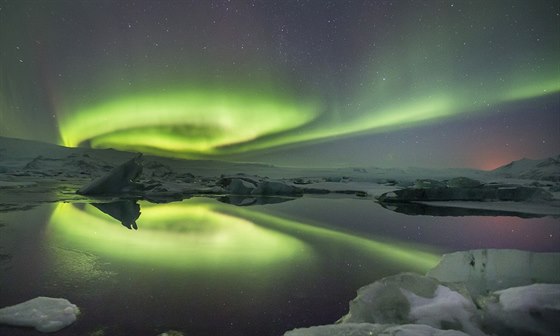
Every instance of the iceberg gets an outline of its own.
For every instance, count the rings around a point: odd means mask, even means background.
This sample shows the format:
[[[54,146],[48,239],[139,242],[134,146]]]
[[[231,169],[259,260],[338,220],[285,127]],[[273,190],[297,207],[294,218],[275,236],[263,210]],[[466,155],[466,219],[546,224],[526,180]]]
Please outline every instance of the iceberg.
[[[390,325],[382,324],[360,323],[350,323],[346,324],[339,324],[296,329],[284,334],[284,336],[469,336],[462,332],[454,330],[441,330],[425,325],[416,325],[412,324],[404,325]]]
[[[334,324],[298,329],[287,332],[284,336],[397,335],[445,335],[498,336],[549,336],[558,335],[558,321],[560,317],[560,253],[539,253],[510,250],[483,249],[445,254],[439,264],[426,274],[402,273],[381,279],[358,290],[357,297],[350,302],[349,312]]]
[[[560,253],[537,253],[507,249],[482,249],[477,250],[457,252],[444,255],[439,263],[427,273],[428,276],[446,283],[464,283],[473,296],[481,294],[487,294],[493,291],[538,283],[560,283]]]
[[[237,176],[235,177],[222,177],[216,184],[224,188],[227,193],[231,195],[245,195],[268,196],[300,196],[303,194],[303,190],[297,187],[285,183],[281,181],[259,180],[259,179],[243,176]]]
[[[270,196],[268,195],[287,196],[300,196],[304,193],[300,188],[290,185],[284,183],[279,181],[263,181],[259,183],[256,189],[252,191],[252,195],[263,195]]]
[[[494,292],[490,296],[480,299],[479,303],[485,312],[483,324],[494,334],[501,335],[508,335],[512,336],[517,335],[538,335],[549,336],[558,335],[558,321],[560,318],[560,285],[556,284],[533,284],[533,285],[514,287]]]
[[[252,181],[247,179],[237,178],[230,178],[228,179],[223,179],[217,184],[223,185],[228,193],[232,195],[250,195],[254,191],[256,187],[256,183]]]
[[[12,306],[7,307],[0,309],[0,324],[5,324],[14,326],[33,327],[37,330],[43,332],[54,332],[64,328],[73,323],[79,313],[78,307],[65,299],[60,298],[38,297],[31,300]]]
[[[419,188],[408,188],[396,190],[382,194],[378,199],[381,202],[417,202],[448,201],[474,201],[478,202],[495,201],[538,202],[551,201],[554,197],[550,192],[538,187],[512,186],[488,185],[473,187],[441,187]],[[467,183],[465,182],[456,182],[456,184]]]
[[[350,312],[339,321],[343,323],[353,322],[358,323],[363,322],[393,324],[420,324],[427,325],[440,329],[453,329],[463,331],[475,336],[484,334],[477,326],[478,319],[475,305],[470,298],[457,291],[438,283],[435,279],[412,273],[403,273],[397,275],[384,278],[358,290],[358,295],[350,304]]]
[[[138,154],[137,156],[115,168],[107,174],[96,179],[89,184],[79,189],[76,193],[83,195],[108,195],[124,193],[140,189],[141,186],[135,182],[142,172],[142,166],[140,161],[143,154]]]

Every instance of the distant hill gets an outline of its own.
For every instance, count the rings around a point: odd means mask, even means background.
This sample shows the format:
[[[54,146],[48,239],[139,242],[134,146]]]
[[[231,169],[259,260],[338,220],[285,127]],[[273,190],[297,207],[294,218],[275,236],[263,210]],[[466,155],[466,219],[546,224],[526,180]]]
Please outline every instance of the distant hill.
[[[504,177],[525,179],[542,180],[560,182],[560,155],[557,156],[539,160],[523,159],[515,161],[494,170],[491,173]]]
[[[37,141],[13,138],[5,137],[0,136],[0,159],[4,158],[17,159],[31,159],[39,155],[48,155],[55,158],[64,157],[72,153],[75,149]]]
[[[486,180],[487,172],[465,169],[384,168],[370,167],[342,167],[338,168],[308,167],[309,168],[276,166],[265,163],[224,161],[220,160],[190,160],[175,158],[168,158],[146,155],[144,158],[145,168],[164,166],[174,171],[182,173],[191,173],[197,176],[212,176],[243,174],[265,176],[272,178],[283,178],[320,177],[330,182],[335,181],[378,181],[392,183],[405,181],[411,184],[417,179],[425,178],[442,180],[462,176],[470,177],[475,179]],[[72,174],[82,172],[90,174],[122,163],[137,155],[135,153],[109,149],[71,148],[29,140],[10,138],[0,136],[0,172],[28,170],[38,173],[53,173],[70,170]]]
[[[414,180],[427,178],[441,180],[462,176],[484,181],[497,177],[538,180],[544,180],[560,182],[560,155],[548,159],[538,160],[521,159],[490,172],[467,169],[379,168],[374,167],[320,168],[316,167],[302,168],[285,167],[259,163],[245,162],[232,162],[216,160],[189,160],[148,156],[144,156],[145,163],[149,166],[153,160],[175,171],[189,172],[199,176],[218,176],[222,174],[230,175],[241,173],[252,175],[267,176],[273,178],[304,177],[327,177],[331,180],[373,181],[384,180],[393,180],[414,182]],[[59,171],[61,163],[67,168],[74,167],[76,171],[82,171],[87,172],[99,166],[107,167],[117,165],[134,157],[136,153],[127,152],[110,149],[71,148],[29,140],[0,137],[0,171],[23,169]]]

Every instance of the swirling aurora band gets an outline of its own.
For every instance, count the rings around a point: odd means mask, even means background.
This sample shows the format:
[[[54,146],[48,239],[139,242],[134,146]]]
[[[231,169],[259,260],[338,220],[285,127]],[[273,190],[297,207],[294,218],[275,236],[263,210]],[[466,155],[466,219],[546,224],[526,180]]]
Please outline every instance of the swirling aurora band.
[[[371,257],[391,261],[416,270],[425,271],[437,263],[439,255],[424,247],[401,243],[395,244],[357,236],[311,225],[250,210],[233,207],[201,199],[178,203],[158,205],[142,202],[142,215],[138,222],[139,228],[138,232],[130,232],[89,204],[82,210],[70,204],[58,204],[51,218],[48,235],[55,243],[74,247],[107,257],[134,263],[145,263],[175,268],[218,269],[242,268],[248,266],[270,267],[281,264],[299,263],[312,264],[317,257],[311,246],[305,242],[306,238],[327,240],[336,246],[357,249],[368,253]],[[297,232],[303,240],[292,236],[290,232]]]
[[[77,1],[12,1],[3,6],[0,33],[3,55],[0,70],[0,135],[77,146],[133,150],[174,157],[283,162],[288,154],[302,154],[292,160],[294,165],[312,163],[307,153],[351,145],[347,151],[357,153],[353,161],[377,164],[387,155],[386,164],[450,166],[486,166],[485,160],[503,164],[523,156],[535,158],[556,155],[554,144],[558,142],[557,116],[560,81],[558,22],[559,5],[557,0],[528,1],[426,2],[404,1],[319,1],[309,2],[263,1],[258,4],[170,1],[158,4],[156,13],[151,2],[130,4],[125,1],[107,1],[102,4]],[[314,163],[330,160],[338,154],[320,154]],[[269,149],[293,147],[294,151],[271,153]],[[398,131],[403,128],[411,129],[382,136],[368,135]],[[370,153],[364,156],[363,145],[372,144]],[[415,127],[437,122],[437,127]],[[554,99],[535,99],[550,94]],[[458,151],[464,159],[457,163]],[[419,146],[404,146],[412,141]],[[314,143],[329,142],[325,147]]]
[[[535,98],[560,92],[560,82],[557,78],[528,85],[486,92],[470,89],[458,90],[454,92],[430,93],[395,103],[371,103],[371,111],[333,122],[320,119],[324,107],[318,103],[297,103],[293,100],[219,92],[186,90],[172,93],[131,96],[115,99],[65,115],[60,120],[60,129],[63,145],[73,147],[87,142],[94,148],[112,148],[141,151],[158,155],[191,158],[223,156],[340,137],[345,137],[358,134],[386,132],[401,127],[409,127],[482,110],[488,107],[520,100]]]
[[[204,154],[209,155],[227,151],[223,147],[252,141],[260,137],[296,128],[310,122],[316,115],[318,107],[311,103],[297,105],[289,102],[261,96],[247,97],[230,93],[195,91],[180,91],[171,94],[147,95],[127,97],[82,110],[63,119],[60,125],[64,145],[73,147],[88,140],[93,147],[108,147],[138,149],[157,154],[169,154],[190,156]]]

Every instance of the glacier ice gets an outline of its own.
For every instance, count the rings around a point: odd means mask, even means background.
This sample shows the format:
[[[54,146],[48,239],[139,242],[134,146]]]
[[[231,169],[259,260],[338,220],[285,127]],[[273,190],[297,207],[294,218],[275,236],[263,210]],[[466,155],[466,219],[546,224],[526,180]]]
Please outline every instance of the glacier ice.
[[[118,194],[120,193],[134,191],[141,187],[135,182],[142,173],[142,168],[141,161],[142,154],[140,154],[124,163],[116,167],[107,174],[96,179],[89,184],[79,189],[76,193],[83,195],[105,195]]]
[[[295,329],[284,334],[284,336],[469,336],[462,332],[454,330],[443,330],[434,328],[427,325],[414,324],[400,325],[381,324],[361,323],[349,323],[345,324],[340,324],[321,326],[306,328]]]
[[[418,324],[423,324],[438,328],[448,328],[452,326],[456,329],[466,331],[470,336],[485,335],[477,326],[478,319],[475,305],[471,300],[443,285],[438,285],[432,297],[423,297],[402,289],[410,305],[409,319]]]
[[[482,249],[477,250],[457,252],[444,255],[439,264],[428,272],[428,276],[447,283],[459,282],[464,283],[473,295],[483,294],[502,289],[539,283],[560,283],[560,253],[536,253],[517,250],[501,249]]]
[[[484,335],[477,326],[478,319],[475,305],[471,300],[460,293],[438,283],[435,279],[412,273],[404,273],[384,278],[359,290],[358,295],[350,304],[350,312],[341,319],[342,323],[352,322],[357,323],[363,322],[393,324],[423,324],[438,328],[451,328],[467,332],[471,335]]]
[[[420,182],[416,185],[421,188],[410,188],[400,189],[385,193],[378,197],[379,201],[388,203],[395,202],[421,202],[444,201],[474,201],[478,202],[499,201],[513,201],[520,202],[524,201],[536,203],[548,201],[553,201],[554,195],[540,187],[531,187],[515,185],[511,186],[503,185],[485,185],[477,187],[427,187],[427,183]],[[464,182],[457,182],[458,184]]]
[[[235,195],[249,195],[254,191],[256,187],[255,184],[249,181],[237,178],[232,178],[230,183],[229,184],[226,188],[226,189],[230,194]]]
[[[348,314],[341,318],[341,323],[361,322],[399,324],[412,323],[413,321],[409,318],[410,304],[402,289],[415,294],[425,297],[432,297],[438,285],[436,280],[413,273],[403,273],[396,275],[384,278],[359,289],[357,297],[350,302],[350,309]]]
[[[528,312],[534,309],[553,309],[560,310],[560,285],[552,284],[534,284],[529,286],[515,287],[495,292],[499,297],[499,302],[505,311],[519,311]]]
[[[12,306],[7,307],[0,309],[0,324],[4,324],[16,326],[33,327],[37,330],[43,332],[55,332],[73,323],[79,313],[78,307],[65,299],[60,298],[38,297],[28,301]]]
[[[479,304],[483,307],[484,315],[484,323],[489,331],[495,334],[502,335],[537,335],[550,336],[557,335],[560,330],[558,327],[558,321],[560,318],[560,285],[556,284],[533,284],[533,285],[514,287],[503,290],[497,291],[488,296],[481,299]]]
[[[300,195],[303,193],[301,189],[297,187],[290,185],[284,183],[279,181],[262,181],[252,193],[252,194],[257,195],[284,195],[289,196]]]
[[[514,336],[547,336],[558,335],[558,322],[560,318],[560,253],[537,253],[514,250],[500,250],[486,249],[452,253],[444,256],[438,265],[428,272],[427,276],[411,273],[402,273],[384,278],[359,289],[357,297],[350,302],[350,311],[335,324],[292,330],[285,336],[394,335],[431,335]]]

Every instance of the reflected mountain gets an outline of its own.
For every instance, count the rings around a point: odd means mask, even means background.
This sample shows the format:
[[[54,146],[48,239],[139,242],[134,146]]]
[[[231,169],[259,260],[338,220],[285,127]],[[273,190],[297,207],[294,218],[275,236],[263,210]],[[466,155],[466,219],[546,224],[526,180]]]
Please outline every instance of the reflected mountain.
[[[379,204],[386,209],[399,213],[415,216],[416,215],[457,217],[472,216],[506,216],[524,218],[539,218],[546,217],[546,215],[526,213],[510,211],[483,209],[475,209],[455,207],[441,207],[416,203],[384,203],[380,202]]]
[[[133,229],[137,230],[138,228],[136,221],[140,216],[141,213],[139,204],[135,201],[131,200],[124,200],[110,203],[92,203],[92,205],[104,213],[116,219],[122,223],[122,225],[129,229]]]
[[[233,195],[229,195],[218,198],[219,201],[223,203],[230,204],[238,206],[248,206],[257,205],[274,204],[281,203],[294,200],[295,198],[286,197],[264,196],[251,196]]]

